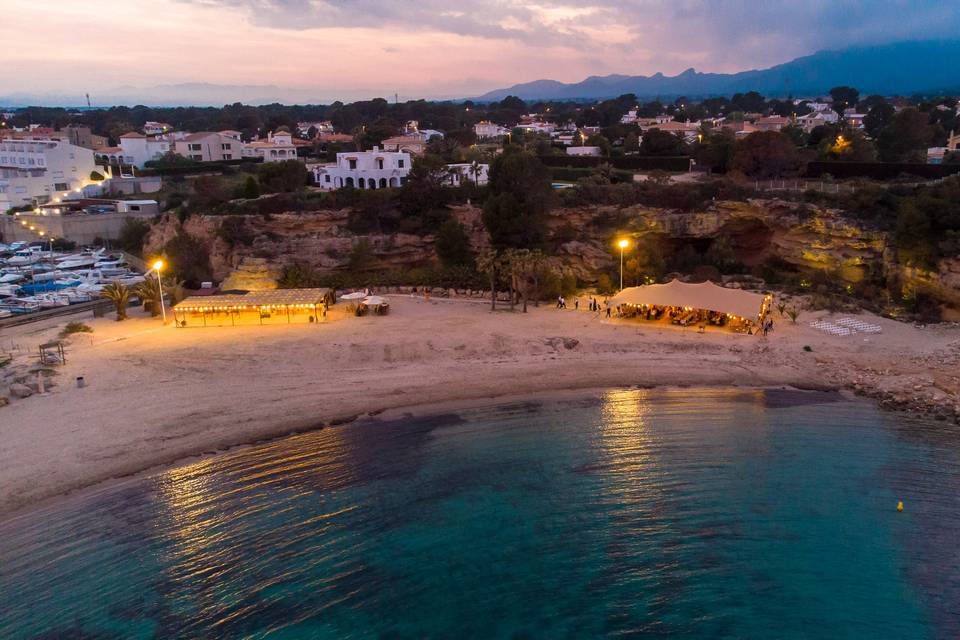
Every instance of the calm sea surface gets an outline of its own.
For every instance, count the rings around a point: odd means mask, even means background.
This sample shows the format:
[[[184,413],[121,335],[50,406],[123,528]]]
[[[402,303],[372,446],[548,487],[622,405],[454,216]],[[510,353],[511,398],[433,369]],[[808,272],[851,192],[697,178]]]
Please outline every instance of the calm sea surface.
[[[239,450],[59,500],[47,507],[0,523],[0,639],[35,638],[574,638],[619,637],[738,638],[960,638],[960,436],[955,428],[881,412],[869,404],[801,392],[685,389],[676,391],[618,390],[576,400],[544,400],[417,418],[351,424]]]

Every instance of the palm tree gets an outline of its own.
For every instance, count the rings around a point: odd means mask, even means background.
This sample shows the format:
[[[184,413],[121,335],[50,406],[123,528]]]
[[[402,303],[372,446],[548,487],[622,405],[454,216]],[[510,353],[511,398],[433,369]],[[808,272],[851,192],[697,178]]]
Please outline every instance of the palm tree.
[[[149,310],[153,317],[160,315],[160,310],[159,305],[161,301],[160,287],[155,277],[146,277],[148,278],[134,287],[133,292],[141,301],[145,310]]]
[[[127,308],[130,296],[130,289],[125,285],[118,283],[111,283],[104,286],[100,296],[109,299],[115,305],[116,313],[116,320],[121,321],[127,318]]]
[[[500,256],[497,250],[492,248],[488,248],[477,257],[477,268],[481,273],[485,273],[490,277],[491,299],[491,310],[496,311],[496,286],[500,270]]]
[[[793,324],[796,324],[798,319],[800,315],[800,310],[797,308],[792,308],[787,310],[787,315],[791,320]]]
[[[481,165],[477,160],[473,160],[470,164],[468,169],[469,173],[473,176],[474,180],[475,186],[479,186],[478,185],[479,174],[481,173]]]

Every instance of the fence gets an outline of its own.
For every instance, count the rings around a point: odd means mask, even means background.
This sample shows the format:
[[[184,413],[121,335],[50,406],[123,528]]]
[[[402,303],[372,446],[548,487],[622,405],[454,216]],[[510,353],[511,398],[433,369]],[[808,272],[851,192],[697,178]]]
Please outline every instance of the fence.
[[[867,183],[859,182],[840,182],[824,180],[785,179],[777,180],[754,181],[754,189],[758,191],[775,191],[802,192],[810,190],[823,193],[853,193],[860,189],[871,187],[888,188],[899,187],[911,188],[941,184],[956,177],[952,175],[931,180],[914,182]]]

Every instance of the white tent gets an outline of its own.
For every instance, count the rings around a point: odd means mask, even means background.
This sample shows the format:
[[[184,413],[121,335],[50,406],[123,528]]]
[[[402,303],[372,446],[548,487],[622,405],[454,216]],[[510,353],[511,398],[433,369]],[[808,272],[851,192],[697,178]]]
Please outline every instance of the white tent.
[[[747,320],[756,321],[770,303],[772,297],[737,289],[729,289],[710,282],[696,283],[684,283],[676,280],[666,284],[658,284],[626,288],[611,299],[611,305],[637,305],[670,306],[706,310],[724,313]]]

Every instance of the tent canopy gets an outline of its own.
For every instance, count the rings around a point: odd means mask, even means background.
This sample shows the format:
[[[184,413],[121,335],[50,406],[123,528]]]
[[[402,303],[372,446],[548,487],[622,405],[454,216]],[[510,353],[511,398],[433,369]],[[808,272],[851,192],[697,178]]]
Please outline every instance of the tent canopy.
[[[259,291],[253,291],[242,294],[222,294],[206,296],[191,296],[178,303],[172,308],[176,311],[219,310],[230,310],[265,307],[310,307],[332,302],[332,291],[327,288],[312,288],[308,289],[282,289]]]
[[[676,279],[666,284],[658,284],[626,288],[612,298],[611,304],[645,305],[687,307],[724,313],[753,321],[757,320],[769,296],[736,289],[725,288],[708,281],[694,284],[681,282]]]

